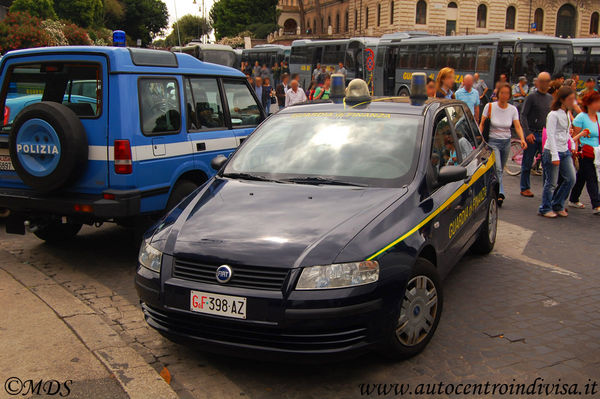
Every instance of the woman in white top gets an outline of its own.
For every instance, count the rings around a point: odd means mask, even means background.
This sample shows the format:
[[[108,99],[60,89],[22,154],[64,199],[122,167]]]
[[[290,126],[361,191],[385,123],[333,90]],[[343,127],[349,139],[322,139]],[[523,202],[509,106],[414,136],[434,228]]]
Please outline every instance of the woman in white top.
[[[496,171],[499,183],[498,204],[501,207],[505,198],[502,180],[503,171],[508,159],[510,151],[511,127],[514,125],[515,130],[520,139],[522,148],[525,149],[527,146],[519,119],[518,111],[516,107],[508,103],[512,95],[512,89],[508,83],[499,83],[497,91],[498,101],[493,103],[488,103],[483,110],[482,117],[480,124],[480,130],[483,131],[487,119],[490,119],[490,127],[488,143],[494,152],[496,163]],[[490,116],[490,108],[491,110],[491,119]]]
[[[572,126],[568,112],[573,110],[574,105],[575,93],[570,87],[564,86],[559,89],[551,106],[551,112],[547,115],[546,128],[547,138],[544,147],[542,158],[544,181],[542,200],[539,210],[539,215],[550,218],[563,217],[568,216],[564,206],[566,200],[575,183],[576,175],[570,148],[576,148],[571,135]],[[564,179],[557,189],[559,175]]]

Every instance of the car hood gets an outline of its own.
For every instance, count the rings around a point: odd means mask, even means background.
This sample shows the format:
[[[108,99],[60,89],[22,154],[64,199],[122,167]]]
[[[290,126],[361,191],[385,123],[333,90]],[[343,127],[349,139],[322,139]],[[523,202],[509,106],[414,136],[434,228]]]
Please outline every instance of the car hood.
[[[201,260],[208,263],[226,263],[289,268],[303,266],[334,263],[336,257],[348,242],[380,213],[406,193],[406,188],[385,189],[330,186],[320,186],[243,181],[217,178],[207,185],[181,213],[170,232],[169,243],[165,249],[176,257]]]

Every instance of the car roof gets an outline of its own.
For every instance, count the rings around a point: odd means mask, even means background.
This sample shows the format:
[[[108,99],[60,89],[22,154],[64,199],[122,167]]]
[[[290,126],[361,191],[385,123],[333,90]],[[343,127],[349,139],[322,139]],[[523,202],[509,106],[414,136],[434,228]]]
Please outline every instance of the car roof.
[[[169,74],[203,74],[236,77],[245,77],[240,71],[229,67],[201,61],[186,53],[173,53],[169,51],[146,49],[114,47],[98,46],[61,46],[55,47],[32,48],[8,52],[2,59],[3,63],[18,57],[40,56],[57,57],[64,55],[105,55],[109,61],[111,73],[146,73]]]
[[[373,97],[370,102],[364,102],[356,104],[347,101],[340,103],[335,103],[331,100],[327,100],[307,102],[287,107],[277,113],[278,114],[308,113],[333,112],[359,112],[386,113],[424,116],[430,109],[434,110],[443,105],[460,104],[458,100],[452,100],[431,98],[421,105],[413,105],[409,97]]]

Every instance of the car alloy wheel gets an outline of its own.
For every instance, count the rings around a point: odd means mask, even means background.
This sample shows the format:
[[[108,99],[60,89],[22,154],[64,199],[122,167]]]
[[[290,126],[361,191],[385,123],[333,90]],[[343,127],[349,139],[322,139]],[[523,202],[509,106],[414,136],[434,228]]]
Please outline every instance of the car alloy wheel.
[[[487,219],[488,226],[488,234],[490,243],[495,243],[497,231],[497,202],[493,197],[490,201],[488,212],[488,221]]]
[[[431,279],[423,275],[419,275],[411,279],[407,285],[402,303],[396,331],[396,336],[400,343],[409,347],[417,345],[423,341],[431,332],[437,315],[438,307],[438,295],[435,285]]]

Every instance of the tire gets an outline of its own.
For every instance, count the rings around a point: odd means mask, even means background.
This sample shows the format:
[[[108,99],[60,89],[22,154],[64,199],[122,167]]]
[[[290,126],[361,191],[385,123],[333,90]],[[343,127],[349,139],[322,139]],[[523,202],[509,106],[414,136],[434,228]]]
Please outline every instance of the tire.
[[[441,316],[443,305],[443,294],[439,275],[434,265],[426,259],[419,258],[416,262],[402,296],[398,302],[398,308],[387,330],[382,351],[385,356],[395,360],[402,360],[416,355],[424,350],[434,334]],[[424,284],[426,289],[423,295],[419,294],[416,284]],[[429,312],[424,311],[423,306],[428,306]],[[429,307],[434,299],[436,304]],[[413,292],[412,301],[409,292]],[[412,330],[418,334],[410,334]]]
[[[58,243],[66,241],[75,237],[82,227],[82,224],[72,223],[68,223],[64,224],[59,221],[55,221],[43,227],[41,227],[33,233],[37,236],[37,237],[49,243]]]
[[[18,175],[24,183],[39,192],[48,193],[59,189],[75,181],[85,169],[88,158],[88,144],[86,132],[81,122],[75,113],[64,105],[52,102],[40,102],[25,107],[16,117],[9,135],[9,149],[12,162]]]
[[[191,181],[187,180],[179,180],[175,185],[168,200],[166,210],[167,212],[171,210],[180,203],[184,199],[199,187],[199,185]]]
[[[407,88],[403,87],[398,92],[398,96],[402,97],[406,97],[410,96],[410,92]]]
[[[490,198],[485,222],[480,231],[478,237],[471,247],[471,251],[476,254],[483,255],[490,253],[493,249],[496,241],[497,231],[498,209],[498,205],[495,193],[491,193],[493,194]]]

